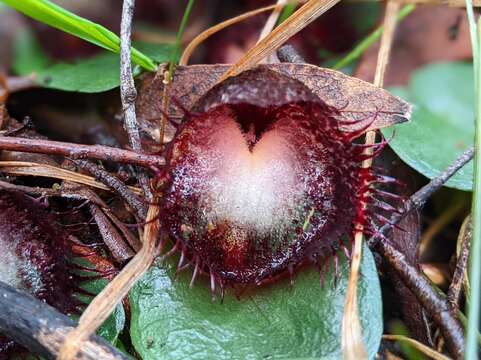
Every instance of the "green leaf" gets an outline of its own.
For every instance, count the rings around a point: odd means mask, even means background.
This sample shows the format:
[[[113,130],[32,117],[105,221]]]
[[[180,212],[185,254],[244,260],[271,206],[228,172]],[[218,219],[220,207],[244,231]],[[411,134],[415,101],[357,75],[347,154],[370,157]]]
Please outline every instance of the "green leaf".
[[[121,304],[116,307],[114,311],[109,317],[102,325],[97,331],[97,334],[105,339],[111,343],[115,345],[119,335],[123,329],[125,325],[126,319],[125,312]],[[106,286],[107,282],[105,279],[99,279],[97,280],[91,280],[86,282],[81,285],[82,289],[96,295]],[[84,295],[78,294],[79,299],[87,304],[92,300],[92,298]],[[87,264],[83,263],[84,266],[88,266]]]
[[[34,72],[36,72],[45,68],[51,63],[51,59],[46,54],[40,46],[35,36],[30,29],[26,28],[17,33],[14,42],[14,55],[12,67],[13,71],[18,75],[28,75]]]
[[[36,82],[43,87],[67,91],[75,91],[87,93],[94,93],[103,92],[118,87],[120,83],[120,74],[119,72],[120,60],[118,55],[106,52],[91,58],[77,61],[76,63],[67,64],[63,63],[54,65],[37,73]],[[159,62],[167,61],[170,55],[172,49],[172,45],[156,45],[141,43],[142,48]],[[134,67],[133,71],[135,76],[139,75],[140,71],[139,67]]]
[[[423,67],[414,74],[408,87],[391,89],[393,93],[397,94],[413,104],[413,114],[410,122],[396,126],[394,131],[391,127],[383,130],[383,134],[389,139],[395,130],[394,138],[390,142],[390,146],[402,160],[428,178],[432,179],[440,174],[458,157],[473,144],[474,132],[474,119],[473,72],[471,64],[459,62],[434,64]],[[468,191],[472,190],[473,166],[472,161],[463,168],[451,179],[447,182],[446,186]]]
[[[341,357],[341,326],[349,269],[348,263],[340,256],[340,273],[336,286],[333,271],[326,273],[323,287],[319,283],[319,273],[312,269],[305,269],[299,273],[292,287],[287,280],[249,292],[242,293],[239,300],[231,292],[227,293],[223,303],[219,301],[212,302],[207,278],[198,279],[193,288],[189,288],[190,271],[182,272],[174,282],[174,258],[162,267],[153,267],[134,288],[130,293],[131,315],[131,339],[136,350],[144,360],[159,359],[269,359],[292,358],[331,358],[336,359]],[[365,340],[371,359],[378,349],[383,328],[381,295],[378,276],[372,254],[365,247],[359,286],[359,304]]]
[[[100,25],[78,16],[47,0],[0,0],[13,8],[36,20],[92,43],[98,46],[116,53],[120,53],[120,40],[118,36],[104,27]],[[153,60],[144,54],[132,47],[132,61],[137,64],[150,71],[156,71],[156,66]]]

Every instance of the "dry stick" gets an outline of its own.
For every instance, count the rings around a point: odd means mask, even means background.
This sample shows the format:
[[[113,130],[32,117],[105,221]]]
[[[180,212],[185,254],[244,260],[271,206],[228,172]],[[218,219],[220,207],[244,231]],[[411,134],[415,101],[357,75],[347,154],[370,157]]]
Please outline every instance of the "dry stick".
[[[98,205],[91,203],[89,207],[90,212],[94,218],[102,238],[109,250],[114,260],[118,263],[122,264],[135,255],[131,248],[127,245],[122,236],[116,228]]]
[[[70,330],[74,329],[75,322],[43,302],[15,289],[8,285],[0,282],[0,324],[0,331],[32,351],[48,359],[55,359],[59,351],[61,345],[65,340]],[[76,359],[91,360],[127,360],[128,358],[102,338],[94,335],[87,339],[80,350]]]
[[[287,4],[287,0],[278,0],[276,5],[277,5],[273,10],[266,22],[259,36],[258,42],[259,42],[267,36],[273,30],[282,11],[284,6]]]
[[[461,241],[461,248],[457,257],[456,267],[453,276],[447,295],[448,301],[456,312],[459,308],[459,304],[461,297],[462,286],[464,281],[468,263],[472,234],[472,227],[471,218],[469,215],[463,223],[461,229],[458,240]]]
[[[258,43],[268,35],[274,28],[283,9],[287,2],[287,0],[278,0],[276,4],[277,6],[272,12],[268,18],[259,36]],[[260,63],[277,63],[280,61],[277,57],[275,52],[266,58],[261,60]]]
[[[401,213],[392,215],[390,219],[390,223],[386,224],[379,229],[377,234],[372,237],[368,240],[369,247],[380,254],[396,272],[400,278],[416,297],[432,318],[442,333],[449,351],[454,358],[459,359],[463,358],[464,346],[464,338],[463,329],[452,309],[448,301],[437,292],[432,286],[429,280],[415,267],[408,262],[403,254],[394,247],[385,237],[392,229],[393,225],[397,224],[408,215],[411,211],[420,209],[431,195],[442,187],[453,175],[473,158],[475,149],[471,148],[463,154],[441,174],[415,193],[405,202]]]
[[[367,358],[367,355],[362,336],[362,331],[359,317],[358,308],[357,290],[362,253],[363,229],[363,225],[356,227],[354,238],[354,242],[352,254],[351,268],[346,297],[342,328],[342,339],[343,357],[346,359],[352,359]],[[400,8],[401,4],[396,2],[390,1],[387,5],[385,14],[384,25],[384,30],[378,55],[374,84],[379,87],[383,87],[384,76],[387,66],[395,29],[396,25],[396,18]],[[369,131],[366,135],[365,144],[370,145],[374,144],[376,136],[376,131]],[[372,158],[368,158],[362,162],[361,168],[370,168],[372,164]],[[366,155],[372,155],[373,151],[372,146],[366,149]],[[367,204],[363,203],[361,206],[366,209]]]
[[[159,207],[156,205],[151,205],[148,210],[146,218],[146,224],[144,230],[142,248],[113,280],[96,296],[83,313],[80,318],[78,327],[71,332],[62,347],[58,357],[59,360],[72,360],[78,352],[80,347],[87,338],[97,330],[127,294],[138,280],[149,268],[155,257],[156,251],[156,245],[159,232]],[[122,29],[128,28],[130,32],[133,8],[133,0],[124,0],[124,6],[122,16]],[[131,67],[130,61],[126,62],[121,62],[121,68]],[[130,114],[135,117],[135,108],[132,106]]]
[[[25,138],[0,136],[0,150],[16,151],[23,152],[36,153],[67,156],[72,159],[80,159],[91,158],[100,160],[131,164],[149,168],[153,168],[163,166],[165,162],[163,157],[155,155],[144,154],[136,152],[102,145],[88,145],[38,139],[31,139]]]
[[[97,179],[120,195],[125,202],[132,207],[138,217],[143,220],[146,218],[147,211],[144,202],[139,199],[136,194],[131,191],[130,188],[121,181],[116,177],[100,167],[99,167],[89,161],[84,160],[80,161],[75,161],[75,164],[81,168],[89,172],[93,176]]]
[[[153,204],[149,209],[147,216],[144,234],[144,240],[142,248],[124,268],[93,300],[89,305],[80,318],[78,327],[71,332],[62,347],[58,359],[61,360],[68,360],[75,359],[76,354],[83,345],[85,340],[104,322],[115,308],[128,293],[131,288],[137,281],[149,268],[155,257],[156,241],[159,231],[159,207]]]
[[[133,150],[142,153],[142,149],[135,108],[135,102],[137,95],[133,75],[131,63],[131,27],[135,4],[135,0],[123,0],[120,37],[120,82],[121,100],[124,113],[124,126],[127,132],[130,144]],[[139,181],[144,191],[146,198],[152,202],[152,193],[150,187],[150,182],[146,173],[139,169]]]

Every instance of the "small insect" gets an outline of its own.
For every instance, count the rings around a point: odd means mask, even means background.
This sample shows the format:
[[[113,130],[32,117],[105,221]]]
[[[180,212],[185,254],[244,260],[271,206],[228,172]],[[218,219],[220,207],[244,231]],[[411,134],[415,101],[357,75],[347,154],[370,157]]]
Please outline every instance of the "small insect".
[[[320,265],[342,246],[341,238],[352,236],[355,224],[364,225],[368,217],[366,208],[374,191],[372,187],[377,177],[371,170],[361,168],[365,148],[354,140],[364,133],[370,122],[355,130],[352,121],[343,120],[342,110],[329,106],[301,82],[273,71],[263,65],[218,84],[206,93],[185,116],[166,153],[166,165],[160,186],[162,223],[165,231],[175,240],[174,249],[181,252],[179,270],[190,265],[193,269],[192,283],[200,272],[210,275],[213,294],[218,284],[223,295],[225,286],[263,284],[272,281],[286,273],[292,273],[308,261]],[[376,154],[386,143],[374,145]]]

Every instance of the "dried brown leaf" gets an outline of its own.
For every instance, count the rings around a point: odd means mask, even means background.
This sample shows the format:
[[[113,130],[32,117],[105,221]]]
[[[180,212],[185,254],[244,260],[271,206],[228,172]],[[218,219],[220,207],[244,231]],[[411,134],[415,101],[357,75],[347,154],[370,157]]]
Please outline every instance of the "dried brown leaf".
[[[409,104],[388,92],[369,83],[334,70],[327,69],[308,64],[297,64],[281,63],[267,65],[270,69],[294,78],[302,82],[329,105],[342,110],[344,117],[348,120],[375,119],[368,129],[378,129],[407,121],[410,117],[411,109]],[[183,111],[176,105],[177,101],[185,108],[190,110],[196,101],[217,83],[219,79],[230,65],[204,65],[180,66],[176,70],[170,91],[171,97],[176,100],[171,103],[168,113],[172,121],[179,122],[183,116]],[[163,72],[166,68],[161,68],[158,73],[145,76],[140,88],[137,104],[138,120],[142,128],[156,141],[158,136],[158,123],[162,116]]]

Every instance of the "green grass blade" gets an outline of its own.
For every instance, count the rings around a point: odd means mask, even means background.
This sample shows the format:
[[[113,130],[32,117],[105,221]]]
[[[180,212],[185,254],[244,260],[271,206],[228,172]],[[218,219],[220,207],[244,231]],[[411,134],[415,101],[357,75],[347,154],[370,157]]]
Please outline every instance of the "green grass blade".
[[[343,68],[347,66],[353,62],[358,58],[371,46],[377,41],[379,40],[384,30],[382,25],[374,31],[365,38],[352,50],[332,67],[334,69],[339,69]],[[397,16],[396,22],[400,22],[415,9],[415,4],[408,4],[403,7]]]
[[[277,25],[281,24],[284,21],[291,15],[293,14],[297,6],[297,1],[293,3],[289,3],[284,6],[284,8],[281,13],[277,22]]]
[[[120,53],[120,38],[114,33],[100,25],[78,16],[47,0],[0,0],[20,12],[36,20],[92,43],[98,46],[116,53]],[[135,49],[132,49],[132,61],[137,64],[150,71],[156,71],[156,66],[153,60],[144,54]]]
[[[170,77],[172,77],[174,66],[177,63],[180,51],[182,37],[192,9],[195,0],[189,0],[187,6],[185,10],[176,36],[176,40],[174,50],[173,50],[169,66],[169,73]]]
[[[478,346],[477,339],[479,324],[481,305],[481,231],[481,116],[480,59],[481,55],[479,52],[480,47],[479,42],[480,36],[481,22],[476,26],[471,0],[466,0],[466,5],[469,24],[473,53],[473,58],[475,85],[475,111],[476,115],[475,120],[475,148],[474,171],[474,180],[472,206],[472,240],[470,253],[469,276],[471,290],[469,294],[468,320],[466,342],[466,348],[465,359],[471,360],[478,359]]]

